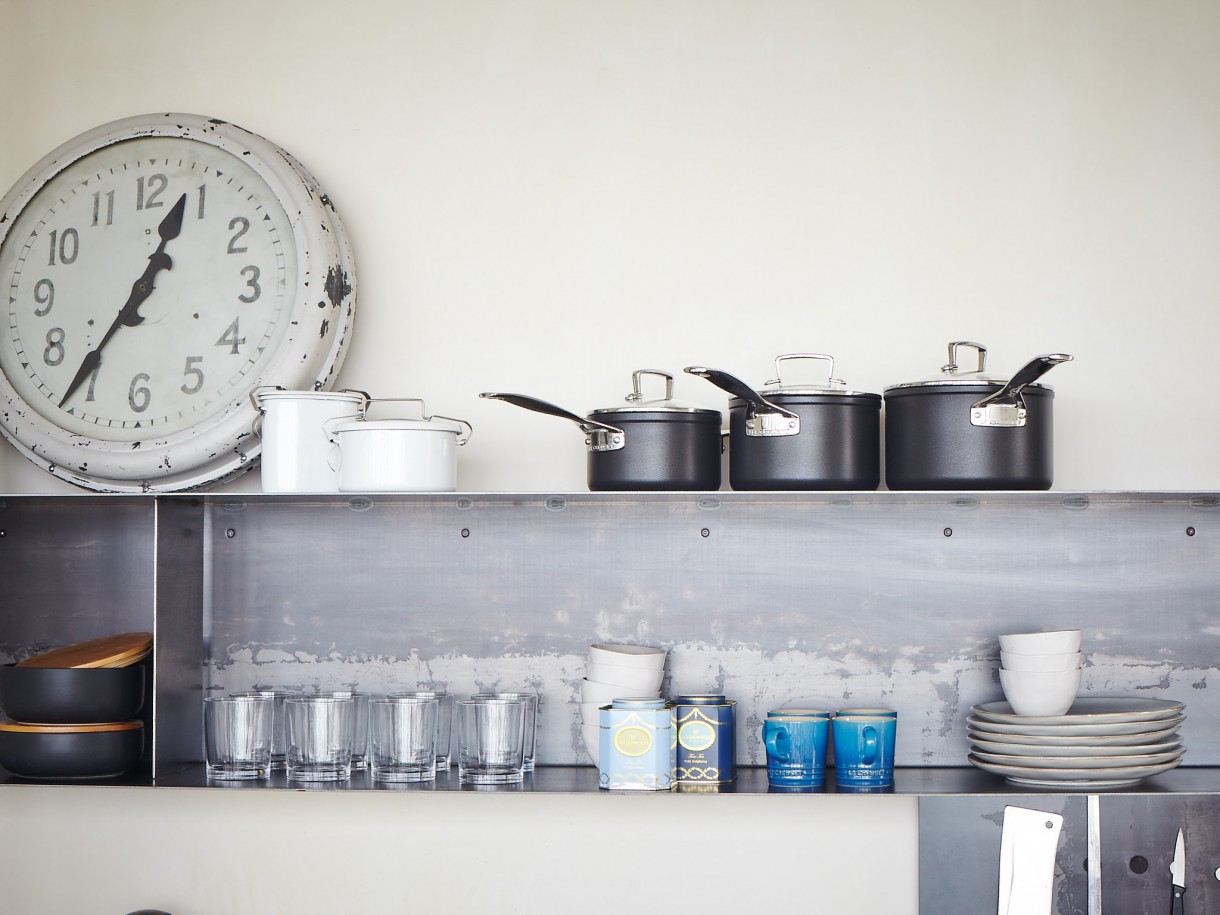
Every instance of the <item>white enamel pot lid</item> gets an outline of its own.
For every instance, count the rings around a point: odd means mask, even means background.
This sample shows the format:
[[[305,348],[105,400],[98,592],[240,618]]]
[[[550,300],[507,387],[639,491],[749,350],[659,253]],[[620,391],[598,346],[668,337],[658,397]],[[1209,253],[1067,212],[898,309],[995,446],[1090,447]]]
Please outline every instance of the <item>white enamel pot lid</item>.
[[[427,416],[423,399],[413,398],[370,398],[365,404],[357,417],[329,421],[323,424],[328,436],[333,440],[344,433],[373,432],[437,432],[457,435],[457,445],[464,445],[472,433],[472,428],[469,423],[463,420],[438,415]],[[367,418],[369,408],[380,403],[417,404],[420,417],[400,417],[371,420]]]
[[[294,402],[321,402],[364,404],[370,400],[369,395],[364,392],[353,390],[325,391],[302,390],[298,391],[274,387],[263,387],[255,390],[252,395],[256,406],[261,410],[265,402],[289,401]]]

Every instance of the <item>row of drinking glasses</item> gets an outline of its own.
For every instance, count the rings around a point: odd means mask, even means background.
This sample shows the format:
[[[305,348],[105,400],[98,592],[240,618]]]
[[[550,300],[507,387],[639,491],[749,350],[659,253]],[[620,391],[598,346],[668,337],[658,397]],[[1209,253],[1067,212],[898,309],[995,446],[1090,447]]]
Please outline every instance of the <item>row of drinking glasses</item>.
[[[209,779],[266,779],[274,768],[284,768],[289,779],[304,781],[345,781],[354,769],[369,767],[375,781],[428,781],[449,768],[453,710],[457,710],[459,774],[462,780],[480,784],[517,782],[534,766],[538,694],[522,690],[475,694],[454,704],[445,692],[420,690],[377,696],[349,690],[308,695],[270,688],[204,699],[205,753]]]

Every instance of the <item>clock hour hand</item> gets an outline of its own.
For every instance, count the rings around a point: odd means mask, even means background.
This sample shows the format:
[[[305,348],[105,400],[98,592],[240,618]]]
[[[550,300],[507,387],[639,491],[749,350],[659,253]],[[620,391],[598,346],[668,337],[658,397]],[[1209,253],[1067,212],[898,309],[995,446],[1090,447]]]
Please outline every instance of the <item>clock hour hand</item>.
[[[149,262],[140,278],[133,284],[129,297],[116,318],[96,347],[87,353],[71,383],[64,394],[59,404],[61,408],[83,382],[100,366],[102,350],[120,326],[136,326],[145,319],[138,312],[139,306],[147,299],[154,289],[153,281],[158,272],[172,268],[172,260],[165,252],[166,243],[180,234],[183,222],[187,194],[183,194],[158,227],[160,242],[157,248],[149,257]]]

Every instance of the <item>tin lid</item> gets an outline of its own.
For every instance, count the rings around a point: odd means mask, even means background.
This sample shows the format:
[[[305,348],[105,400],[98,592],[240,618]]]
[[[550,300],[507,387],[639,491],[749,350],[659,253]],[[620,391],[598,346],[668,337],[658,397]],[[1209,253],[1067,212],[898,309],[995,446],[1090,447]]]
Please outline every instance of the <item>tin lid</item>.
[[[632,708],[645,709],[664,709],[667,704],[666,699],[658,698],[628,697],[626,698],[616,698],[610,707],[617,709],[628,709]]]
[[[676,703],[680,705],[723,705],[730,704],[725,698],[724,694],[697,694],[695,695],[682,695],[677,698]]]

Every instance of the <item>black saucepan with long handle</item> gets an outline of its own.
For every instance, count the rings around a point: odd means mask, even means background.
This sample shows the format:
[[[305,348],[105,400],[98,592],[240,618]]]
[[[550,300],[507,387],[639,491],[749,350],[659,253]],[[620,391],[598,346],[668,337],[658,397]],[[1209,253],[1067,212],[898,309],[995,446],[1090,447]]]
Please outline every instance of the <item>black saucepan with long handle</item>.
[[[850,390],[833,376],[834,358],[816,353],[791,353],[775,358],[776,377],[758,391],[724,371],[697,366],[687,367],[684,371],[704,378],[733,395],[729,402],[729,479],[733,490],[874,490],[879,486],[881,473],[880,417],[881,395]],[[797,360],[826,363],[827,383],[784,384],[783,365]]]
[[[1053,484],[1053,389],[1035,382],[1049,370],[1074,357],[1056,353],[1035,357],[1009,378],[991,378],[984,373],[987,351],[983,345],[962,340],[949,343],[949,361],[935,378],[885,388],[885,478],[890,490],[1048,490]],[[977,370],[963,370],[958,364],[958,350],[967,346],[978,353]]]
[[[719,489],[721,481],[721,415],[719,411],[680,404],[672,399],[673,376],[660,370],[638,370],[633,373],[633,391],[625,398],[627,406],[594,410],[584,417],[545,401],[522,394],[484,392],[481,397],[502,400],[525,409],[565,419],[577,424],[586,435],[588,488],[592,491],[710,491]],[[646,375],[664,379],[665,393],[662,399],[646,400],[641,389]]]

